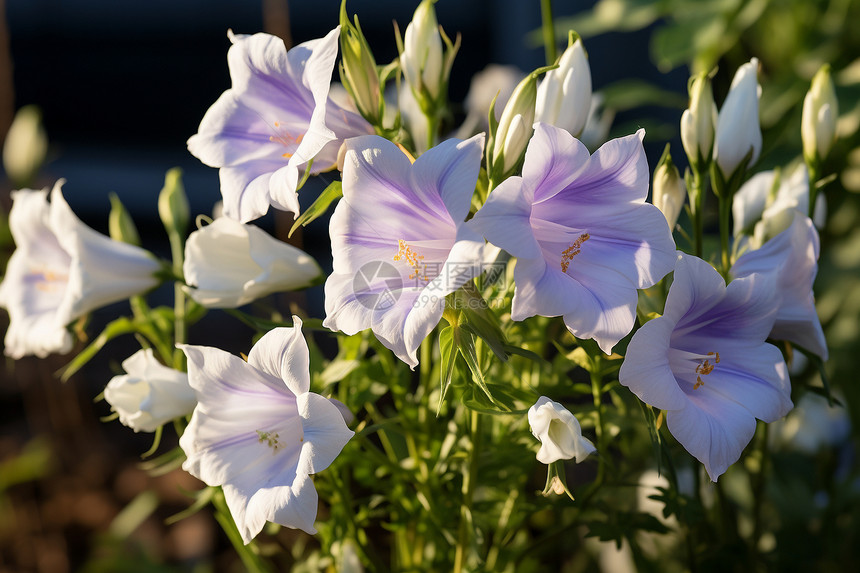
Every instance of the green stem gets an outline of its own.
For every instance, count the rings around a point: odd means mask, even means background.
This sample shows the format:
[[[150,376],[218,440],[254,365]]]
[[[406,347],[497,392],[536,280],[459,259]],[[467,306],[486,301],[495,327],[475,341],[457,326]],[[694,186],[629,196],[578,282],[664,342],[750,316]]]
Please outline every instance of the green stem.
[[[758,548],[762,533],[763,526],[761,517],[765,491],[768,454],[768,424],[762,423],[762,428],[760,440],[760,462],[759,470],[754,477],[752,486],[753,500],[753,522],[754,524],[751,543],[751,549],[754,555],[758,555]]]
[[[477,412],[469,410],[471,417],[471,434],[472,440],[469,464],[464,472],[462,490],[463,496],[458,537],[455,556],[454,573],[462,573],[465,569],[470,539],[470,532],[474,530],[472,511],[472,506],[478,470],[478,456],[481,449],[482,425],[482,416]]]
[[[720,237],[721,253],[722,275],[728,279],[730,267],[730,255],[729,244],[730,232],[731,214],[732,206],[731,199],[722,194],[719,196],[719,215]]]
[[[602,485],[604,481],[607,455],[606,447],[603,408],[601,387],[602,385],[602,376],[598,373],[590,372],[593,402],[597,413],[597,423],[596,427],[598,460],[598,472],[595,481],[596,486]],[[600,368],[596,364],[595,369]]]
[[[187,340],[186,313],[186,301],[185,294],[180,283],[176,282],[174,286],[174,344],[185,344]],[[177,232],[169,233],[169,239],[173,264],[173,271],[175,276],[179,277],[183,276],[184,249],[184,240]],[[185,371],[185,354],[177,348],[174,352],[173,365],[175,369]]]
[[[223,529],[247,570],[252,573],[269,573],[271,570],[265,562],[244,543],[227,506],[222,493],[218,491],[211,500],[216,511],[215,517]]]
[[[542,30],[545,50],[546,64],[550,66],[554,64],[557,56],[556,49],[555,29],[553,24],[552,9],[552,0],[541,0]]]
[[[695,244],[695,256],[702,258],[703,254],[703,215],[702,213],[704,201],[704,178],[702,172],[698,169],[693,168],[693,174],[690,191],[692,220]]]
[[[808,174],[809,178],[809,205],[808,210],[809,218],[814,220],[815,209],[819,188],[817,184],[820,178],[820,166],[818,160],[814,160],[807,163]]]

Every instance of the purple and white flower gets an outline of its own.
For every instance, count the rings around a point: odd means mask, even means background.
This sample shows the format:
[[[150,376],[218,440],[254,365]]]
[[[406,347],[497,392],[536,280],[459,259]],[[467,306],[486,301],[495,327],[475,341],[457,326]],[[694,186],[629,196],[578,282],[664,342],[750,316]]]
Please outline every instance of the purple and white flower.
[[[389,141],[377,136],[358,137],[347,142],[343,175],[343,196],[335,210],[330,223],[334,270],[325,283],[326,327],[352,335],[370,327],[381,342],[412,367],[418,364],[416,352],[421,342],[441,320],[446,296],[480,273],[485,250],[484,239],[464,223],[478,176],[483,148],[483,134],[464,141],[451,139],[427,151],[412,164],[405,154]]]
[[[793,220],[790,226],[765,243],[761,248],[744,252],[733,265],[730,271],[732,278],[748,277],[754,273],[773,273],[776,278],[776,291],[779,295],[780,305],[770,336],[775,339],[790,341],[817,355],[826,361],[828,357],[827,345],[815,306],[813,285],[817,272],[817,262],[819,255],[819,237],[811,220],[798,212],[793,212]]]
[[[680,255],[668,295],[663,316],[649,321],[633,335],[618,379],[645,403],[667,411],[667,428],[687,451],[703,463],[711,479],[715,481],[735,462],[754,435],[757,419],[771,423],[783,416],[792,408],[787,370],[780,351],[765,341],[771,331],[779,307],[774,274],[755,274],[734,280],[727,286],[721,276],[706,262],[692,256]]]
[[[264,335],[251,350],[246,361],[216,348],[186,345],[181,347],[188,358],[189,382],[197,394],[198,404],[179,443],[187,457],[182,468],[211,486],[222,486],[227,505],[246,545],[259,533],[267,520],[313,534],[317,508],[317,493],[309,475],[320,472],[331,464],[354,433],[347,428],[340,404],[309,391],[310,384],[308,347],[301,333],[301,319],[295,316],[293,328],[277,328]]]
[[[312,159],[311,175],[336,167],[338,150],[344,138],[373,133],[372,127],[360,116],[337,105],[328,96],[333,67],[337,56],[339,27],[322,38],[305,42],[288,51],[280,38],[268,34],[240,35],[228,34],[233,44],[227,54],[232,84],[206,113],[196,134],[188,140],[189,151],[207,165],[219,168],[225,215],[244,223],[265,215],[270,205],[297,214],[300,210],[296,191],[300,177]]]
[[[567,328],[579,338],[594,338],[606,353],[633,328],[638,289],[651,287],[673,268],[675,257],[675,246],[663,215],[655,206],[645,203],[649,185],[649,172],[641,140],[645,132],[610,141],[590,156],[584,145],[565,130],[544,124],[536,124],[535,133],[529,144],[521,177],[510,177],[490,193],[489,198],[470,223],[492,243],[518,258],[514,274],[516,285],[511,317],[518,321],[533,316],[563,316]]]
[[[77,218],[63,197],[61,188],[64,181],[60,180],[55,185],[48,202],[48,190],[24,190],[13,192],[13,203],[8,222],[17,247],[9,261],[0,290],[0,305],[8,310],[11,321],[5,337],[5,354],[17,359],[29,354],[44,357],[52,353],[66,353],[72,348],[72,337],[66,327],[76,319],[100,307],[128,298],[157,286],[161,281],[155,276],[162,266],[150,253],[139,247],[113,240],[93,230]]]

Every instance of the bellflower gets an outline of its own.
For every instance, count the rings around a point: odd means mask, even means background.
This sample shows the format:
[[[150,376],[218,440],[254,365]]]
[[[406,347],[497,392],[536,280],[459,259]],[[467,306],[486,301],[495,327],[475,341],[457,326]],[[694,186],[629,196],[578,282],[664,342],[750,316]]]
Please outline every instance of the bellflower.
[[[819,237],[810,219],[799,212],[793,212],[793,220],[789,227],[765,243],[761,248],[747,251],[739,257],[730,270],[731,276],[735,278],[747,277],[754,273],[773,273],[776,278],[776,288],[781,300],[775,323],[770,334],[771,338],[790,341],[819,356],[826,361],[828,357],[826,341],[815,307],[813,285],[817,272],[817,262],[819,255]]]
[[[589,115],[592,90],[591,74],[586,53],[581,39],[577,38],[563,53],[558,62],[559,67],[548,71],[537,89],[535,120],[565,129],[576,137],[583,131]]]
[[[48,203],[48,190],[24,190],[13,192],[13,204],[9,218],[9,225],[17,247],[10,259],[0,289],[0,305],[9,311],[10,324],[5,337],[5,353],[15,359],[32,354],[42,358],[54,352],[65,353],[71,349],[73,339],[65,327],[72,321],[102,306],[128,298],[158,285],[160,280],[154,275],[162,266],[150,253],[138,247],[112,240],[88,227],[76,217],[61,193],[62,181],[55,184]]]
[[[246,544],[259,533],[267,520],[313,534],[317,507],[317,494],[310,476],[328,467],[352,436],[337,404],[310,391],[309,356],[308,347],[301,333],[301,319],[293,317],[294,327],[270,330],[251,349],[247,361],[215,348],[200,346],[181,346],[188,359],[189,381],[199,400],[188,426],[179,441],[187,457],[182,468],[211,486],[222,486],[227,505]]]
[[[663,316],[646,322],[632,337],[618,379],[645,403],[667,411],[667,428],[687,451],[703,463],[713,482],[739,457],[755,432],[756,418],[771,423],[783,416],[792,408],[787,370],[780,351],[765,341],[772,328],[779,304],[774,277],[770,274],[752,274],[726,285],[722,277],[705,261],[688,255],[680,255],[668,295]]]
[[[549,464],[559,460],[574,459],[578,464],[596,450],[592,442],[582,436],[580,423],[572,413],[560,404],[542,395],[535,404],[528,410],[528,417],[531,433],[542,443],[537,455],[538,462]]]
[[[311,257],[299,249],[276,239],[254,225],[240,223],[228,218],[219,218],[210,224],[190,234],[185,247],[184,276],[189,287],[185,288],[186,293],[201,305],[211,308],[235,308],[272,293],[308,287],[321,273],[319,266]]]
[[[339,27],[322,38],[309,41],[295,47],[288,52],[281,38],[261,33],[249,36],[229,34],[232,45],[227,54],[232,84],[204,115],[197,133],[188,140],[189,151],[207,165],[219,168],[225,215],[245,223],[266,214],[270,205],[295,213],[300,210],[296,191],[299,180],[309,161],[313,160],[311,174],[317,174],[335,167],[339,147],[345,138],[373,132],[371,126],[360,116],[337,105],[327,96],[338,47]]]
[[[567,328],[579,338],[594,338],[606,353],[633,328],[638,289],[651,287],[673,268],[675,257],[675,246],[663,215],[655,206],[645,203],[649,185],[649,174],[642,142],[643,132],[608,142],[590,156],[584,145],[565,130],[544,124],[536,124],[535,133],[529,144],[521,177],[510,177],[490,193],[487,201],[470,223],[490,241],[518,258],[514,273],[516,285],[511,317],[519,321],[534,315],[563,317]]]
[[[771,170],[758,173],[745,182],[735,194],[732,201],[732,213],[735,231],[735,235],[754,230],[757,222],[778,216],[780,212],[790,208],[805,214],[809,212],[809,181],[807,167],[801,163],[786,177],[781,177],[776,188],[776,172]],[[816,227],[822,228],[826,219],[826,201],[823,194],[818,194],[816,201]],[[788,223],[792,221],[794,216],[789,216]]]
[[[375,135],[347,140],[343,178],[343,196],[332,215],[330,226],[334,270],[325,283],[326,327],[352,335],[370,327],[381,342],[412,368],[417,364],[416,348],[442,318],[446,296],[480,273],[485,249],[484,239],[463,222],[468,213],[481,162],[483,134],[464,141],[448,140],[424,153],[413,164],[393,143]]]
[[[153,432],[160,426],[176,418],[190,414],[197,403],[195,394],[188,382],[187,374],[162,365],[154,356],[152,349],[142,349],[123,361],[122,366],[126,374],[113,377],[104,390],[104,398],[118,414],[120,422],[138,432]]]
[[[761,89],[757,77],[759,61],[753,57],[750,62],[744,64],[737,70],[724,103],[718,114],[713,152],[715,161],[727,180],[741,165],[746,156],[751,153],[751,157],[746,165],[747,167],[757,162],[762,146],[762,135],[759,120],[759,101]]]

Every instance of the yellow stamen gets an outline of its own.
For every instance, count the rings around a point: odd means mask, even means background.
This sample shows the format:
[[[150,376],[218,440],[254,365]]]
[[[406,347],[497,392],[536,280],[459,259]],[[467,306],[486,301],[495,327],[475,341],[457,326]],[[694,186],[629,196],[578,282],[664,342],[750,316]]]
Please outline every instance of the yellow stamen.
[[[566,273],[569,267],[570,263],[574,256],[580,253],[581,247],[584,243],[586,241],[590,239],[590,234],[586,232],[579,236],[569,247],[562,251],[561,266],[561,270]]]
[[[700,376],[710,374],[715,368],[720,361],[720,356],[718,352],[708,352],[706,356],[714,356],[714,363],[712,363],[706,358],[697,365],[694,371],[697,375],[697,381],[694,385],[694,389],[697,389],[705,384]]]
[[[398,251],[393,258],[395,262],[403,260],[413,268],[413,272],[408,276],[411,279],[421,278],[424,282],[429,280],[426,274],[426,265],[423,272],[419,268],[421,265],[420,261],[424,259],[424,256],[419,254],[408,245],[403,239],[398,239]]]

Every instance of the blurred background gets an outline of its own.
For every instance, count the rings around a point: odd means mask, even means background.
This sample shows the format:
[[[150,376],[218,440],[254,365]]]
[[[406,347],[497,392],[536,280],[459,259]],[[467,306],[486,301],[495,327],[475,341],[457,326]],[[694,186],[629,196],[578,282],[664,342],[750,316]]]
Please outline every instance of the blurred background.
[[[761,116],[766,142],[756,170],[787,164],[800,155],[800,105],[813,74],[823,62],[832,63],[840,105],[839,140],[824,169],[837,177],[826,189],[830,216],[822,235],[822,261],[816,288],[820,313],[830,345],[829,380],[844,398],[842,434],[828,433],[809,454],[790,453],[778,461],[787,471],[773,493],[783,543],[804,542],[785,564],[839,568],[860,546],[857,510],[860,490],[854,438],[860,425],[860,382],[855,364],[860,326],[860,81],[860,3],[856,0],[590,0],[553,2],[559,39],[566,38],[568,27],[579,31],[588,50],[594,88],[603,94],[605,112],[612,118],[611,137],[645,127],[649,164],[653,166],[667,141],[671,143],[676,165],[685,166],[677,125],[687,101],[686,83],[691,71],[717,69],[714,81],[716,102],[722,103],[735,69],[754,55],[761,59]],[[156,201],[167,168],[181,166],[193,213],[209,214],[220,196],[217,172],[188,154],[185,144],[208,108],[230,84],[226,60],[228,28],[237,33],[269,32],[281,36],[289,46],[324,35],[338,23],[339,0],[153,0],[142,2],[107,0],[0,0],[0,138],[6,133],[16,110],[28,105],[38,106],[49,140],[48,158],[34,187],[41,189],[65,177],[64,194],[74,211],[93,228],[107,232],[108,193],[116,193],[134,217],[146,247],[167,257],[167,241],[157,216]],[[134,339],[112,341],[98,361],[64,385],[53,375],[68,358],[8,360],[0,375],[0,571],[229,571],[243,568],[210,514],[203,512],[168,526],[163,520],[187,507],[199,482],[179,470],[153,477],[140,468],[140,454],[151,446],[150,435],[139,435],[115,421],[99,422],[110,411],[104,402],[94,402],[121,361],[137,349]],[[438,0],[438,20],[449,35],[462,34],[462,46],[453,67],[450,98],[459,122],[471,78],[490,62],[512,65],[525,72],[544,65],[539,0]],[[357,14],[378,62],[386,63],[397,57],[392,21],[404,30],[417,3],[400,0],[349,0],[348,11]],[[215,312],[191,331],[191,341],[246,353],[252,331]],[[306,228],[299,244],[330,270],[327,223],[323,218]],[[303,298],[277,299],[278,303],[301,303],[310,316],[322,316],[322,288],[316,287]],[[119,304],[96,312],[88,329],[91,335],[126,309]],[[291,221],[272,213],[255,223],[284,238]],[[306,207],[329,179],[311,180],[300,195]],[[0,205],[8,213],[13,182],[0,176]],[[821,383],[809,366],[800,376],[811,384]],[[176,443],[167,430],[160,452]],[[706,223],[716,230],[716,204]],[[782,514],[779,499],[795,506]],[[3,261],[12,252],[7,236]],[[153,295],[168,302],[170,291]]]

